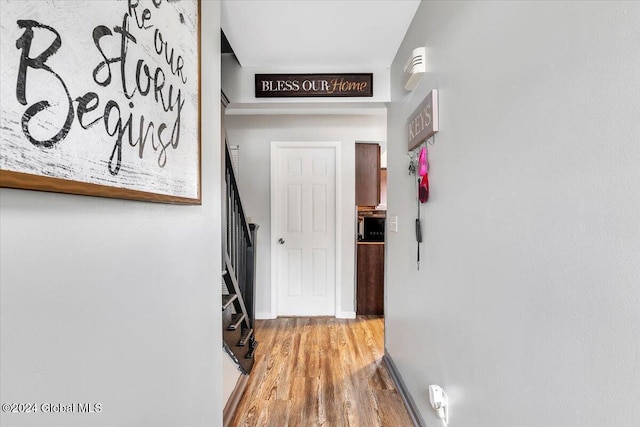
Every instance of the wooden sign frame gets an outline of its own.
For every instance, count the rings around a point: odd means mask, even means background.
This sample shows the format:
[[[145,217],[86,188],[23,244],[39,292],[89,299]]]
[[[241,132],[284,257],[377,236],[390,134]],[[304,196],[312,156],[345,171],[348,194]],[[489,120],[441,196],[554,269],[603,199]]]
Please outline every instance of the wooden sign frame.
[[[255,98],[284,98],[307,97],[373,97],[373,73],[354,73],[350,74],[255,74]]]
[[[0,187],[179,204],[201,204],[201,131],[200,0],[145,0],[104,2],[97,8],[92,0],[70,2],[23,0],[2,5],[0,20],[0,61],[2,65],[0,72]]]
[[[431,91],[414,111],[408,119],[408,151],[411,151],[420,145],[421,143],[430,138],[438,132],[439,128],[438,95],[438,91],[434,89]]]

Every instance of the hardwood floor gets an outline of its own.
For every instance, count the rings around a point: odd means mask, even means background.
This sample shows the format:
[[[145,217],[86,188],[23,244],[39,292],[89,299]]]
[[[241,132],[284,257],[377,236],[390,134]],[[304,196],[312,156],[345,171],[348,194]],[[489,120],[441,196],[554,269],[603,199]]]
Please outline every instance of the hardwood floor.
[[[343,426],[360,427],[388,426],[393,427],[409,427],[413,425],[382,360],[383,352],[383,319],[375,316],[360,316],[356,319],[314,318],[279,318],[275,320],[258,321],[256,325],[256,335],[259,345],[255,364],[246,390],[231,425],[238,426],[306,427],[311,426],[339,427]]]

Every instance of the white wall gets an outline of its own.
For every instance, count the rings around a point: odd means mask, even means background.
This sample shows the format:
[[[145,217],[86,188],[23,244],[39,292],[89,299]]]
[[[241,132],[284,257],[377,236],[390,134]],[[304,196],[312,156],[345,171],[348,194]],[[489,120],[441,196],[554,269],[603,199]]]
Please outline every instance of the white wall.
[[[259,224],[257,254],[257,275],[256,316],[260,318],[271,318],[271,291],[270,244],[271,240],[270,221],[270,145],[272,141],[340,141],[342,149],[342,210],[340,217],[343,233],[341,241],[342,247],[342,311],[345,316],[354,315],[355,213],[355,141],[384,141],[386,137],[386,116],[329,116],[275,116],[226,116],[226,122],[229,145],[239,145],[239,187],[246,212],[253,222]]]
[[[233,392],[241,375],[236,364],[225,352],[222,358],[222,399],[224,406],[228,402],[229,398]]]
[[[386,315],[387,346],[429,426],[442,426],[429,406],[427,386],[437,382],[448,392],[452,408],[449,426],[503,427],[640,426],[640,208],[640,2],[430,2],[421,4],[391,69],[392,99],[388,119],[389,215],[399,215],[399,233],[388,233],[388,271]],[[440,132],[431,150],[431,198],[423,208],[424,239],[421,270],[416,272],[414,228],[415,208],[414,185],[406,172],[406,120],[431,88],[440,89]],[[411,48],[427,46],[430,72],[413,93],[402,91],[402,67]]]
[[[202,206],[178,206],[4,189],[0,190],[0,250],[1,386],[2,402],[25,402],[48,403],[97,402],[103,404],[100,414],[0,414],[2,427],[145,426],[216,426],[222,423],[220,276],[221,225],[219,96],[220,90],[219,1],[202,1],[202,25]]]

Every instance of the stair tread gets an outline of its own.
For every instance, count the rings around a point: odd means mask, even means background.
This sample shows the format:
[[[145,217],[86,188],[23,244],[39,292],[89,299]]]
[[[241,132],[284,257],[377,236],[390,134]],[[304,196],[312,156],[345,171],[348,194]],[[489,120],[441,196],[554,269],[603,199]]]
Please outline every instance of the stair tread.
[[[235,330],[239,327],[242,322],[246,317],[247,316],[243,313],[237,313],[231,315],[231,324],[229,325],[227,329],[230,330]]]
[[[245,346],[249,340],[250,340],[253,335],[253,329],[251,328],[245,328],[242,330],[242,334],[239,343],[238,341],[238,346]]]
[[[248,351],[245,356],[246,359],[253,359],[254,357],[255,350],[257,347],[259,343],[258,342],[254,340],[250,346],[249,350]]]
[[[237,294],[230,294],[228,295],[222,295],[222,309],[223,311],[227,309],[237,298]]]

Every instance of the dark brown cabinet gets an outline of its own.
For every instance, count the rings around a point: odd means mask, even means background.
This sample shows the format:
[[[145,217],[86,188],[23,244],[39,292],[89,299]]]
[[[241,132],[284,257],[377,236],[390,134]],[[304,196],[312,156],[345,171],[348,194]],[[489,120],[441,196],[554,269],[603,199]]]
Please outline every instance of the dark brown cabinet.
[[[356,292],[357,314],[364,315],[384,315],[384,251],[385,245],[380,243],[359,243],[357,246],[357,290]]]
[[[355,157],[356,205],[361,206],[377,206],[380,202],[380,146],[377,144],[355,143]]]
[[[387,202],[387,170],[387,168],[380,169],[380,204],[386,206]]]

